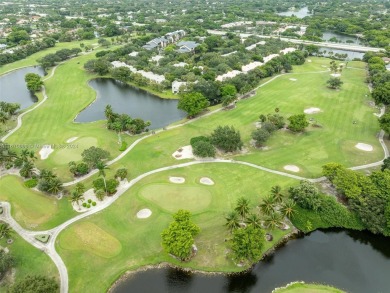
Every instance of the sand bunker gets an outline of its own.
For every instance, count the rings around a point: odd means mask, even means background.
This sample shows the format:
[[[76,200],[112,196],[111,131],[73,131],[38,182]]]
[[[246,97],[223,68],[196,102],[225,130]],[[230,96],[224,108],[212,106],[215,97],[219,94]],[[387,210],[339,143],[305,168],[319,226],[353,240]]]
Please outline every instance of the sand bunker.
[[[306,61],[310,63],[313,61],[309,59]]]
[[[94,209],[104,204],[108,201],[111,200],[111,197],[105,196],[103,200],[101,202],[95,195],[95,193],[93,189],[89,189],[83,194],[84,200],[79,202],[78,204],[74,202],[72,202],[72,206],[75,211],[80,213],[85,212],[89,210]],[[91,201],[96,203],[96,205],[94,207],[91,202],[90,204],[90,208],[82,206],[83,202],[88,203],[88,200],[92,200]]]
[[[51,145],[43,145],[42,149],[39,152],[39,154],[42,160],[44,160],[48,158],[50,154],[55,150],[53,149],[52,149]]]
[[[215,184],[213,180],[207,177],[203,177],[200,179],[200,183],[206,185],[213,185]]]
[[[291,81],[297,81],[297,79],[293,78],[288,79]]]
[[[176,177],[170,176],[169,179],[170,182],[178,184],[181,184],[185,182],[185,178],[181,177]]]
[[[300,171],[299,167],[298,167],[294,165],[288,165],[284,166],[284,169],[288,171],[294,172],[298,172]]]
[[[321,109],[320,108],[310,107],[312,108],[305,109],[304,112],[306,114],[313,114],[321,112]]]
[[[70,143],[78,139],[78,137],[73,137],[69,138],[66,142],[66,143]]]
[[[143,209],[139,211],[138,210],[137,217],[137,218],[142,219],[143,219],[147,218],[151,216],[152,212],[150,209]]]
[[[255,122],[255,127],[257,128],[261,128],[262,126],[262,122]]]
[[[183,159],[190,159],[194,158],[194,156],[192,151],[192,147],[191,145],[187,145],[187,146],[182,147],[175,151],[172,155],[174,158],[178,160]]]
[[[335,77],[339,77],[342,75],[338,73],[334,73],[329,75],[331,75],[331,76]]]
[[[363,143],[359,143],[355,145],[356,148],[361,150],[369,152],[373,151],[373,147],[371,145]]]

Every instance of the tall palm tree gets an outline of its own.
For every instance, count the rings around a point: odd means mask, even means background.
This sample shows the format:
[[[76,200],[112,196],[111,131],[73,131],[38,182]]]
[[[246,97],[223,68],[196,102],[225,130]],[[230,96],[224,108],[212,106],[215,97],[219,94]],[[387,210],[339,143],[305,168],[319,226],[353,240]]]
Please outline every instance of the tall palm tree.
[[[272,212],[264,219],[264,223],[267,228],[268,229],[272,230],[282,225],[282,215],[278,212]]]
[[[227,226],[230,230],[231,231],[240,227],[240,222],[238,213],[236,211],[232,211],[225,217],[226,221],[225,226]]]
[[[107,189],[105,177],[106,175],[105,170],[109,169],[107,165],[104,162],[100,161],[96,164],[96,168],[97,168],[99,172],[99,176],[102,176],[103,178],[106,193],[107,195]]]
[[[263,214],[268,215],[275,211],[275,200],[273,196],[267,196],[267,197],[263,199],[262,203],[259,205],[260,209]]]
[[[243,197],[240,197],[237,201],[236,207],[235,210],[241,217],[243,221],[244,220],[246,215],[248,214],[250,209],[249,204],[250,204],[249,200]]]
[[[112,122],[113,114],[112,106],[110,105],[106,105],[105,109],[105,113],[106,119],[110,122]]]
[[[11,227],[10,227],[8,223],[1,223],[0,226],[0,239],[3,238],[10,238],[11,236],[14,232]]]
[[[56,178],[56,176],[51,170],[43,169],[40,171],[40,175],[39,175],[41,179],[51,180],[52,179]]]
[[[57,194],[62,190],[63,186],[61,181],[57,178],[54,178],[49,180],[49,184],[48,191],[53,194]]]
[[[281,187],[278,185],[271,187],[271,193],[277,203],[281,203],[283,199],[283,194],[281,192]]]
[[[281,211],[283,215],[289,218],[293,217],[294,215],[297,211],[295,209],[295,205],[296,205],[295,201],[291,199],[288,199],[282,203]]]
[[[27,149],[23,149],[21,152],[21,154],[20,154],[23,161],[26,162],[28,159],[29,155],[29,151]]]
[[[79,193],[75,191],[73,191],[70,200],[72,203],[76,203],[80,209],[80,201],[81,203],[84,199],[84,197],[82,193]]]
[[[26,178],[30,178],[32,176],[34,167],[32,163],[28,161],[26,161],[23,165],[23,166],[19,172],[22,177]]]
[[[261,220],[259,216],[255,213],[251,213],[246,217],[245,222],[246,224],[251,225],[254,227],[261,228]]]

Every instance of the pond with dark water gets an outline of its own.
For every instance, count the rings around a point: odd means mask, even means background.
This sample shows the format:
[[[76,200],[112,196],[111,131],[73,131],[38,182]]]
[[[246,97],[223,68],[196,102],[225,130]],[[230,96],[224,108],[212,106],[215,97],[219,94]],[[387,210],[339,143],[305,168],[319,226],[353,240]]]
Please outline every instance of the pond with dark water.
[[[271,292],[274,288],[284,286],[289,282],[298,281],[304,281],[308,283],[319,283],[328,284],[353,293],[383,293],[390,292],[390,237],[377,236],[367,232],[336,230],[328,230],[326,231],[315,231],[310,234],[294,240],[290,240],[286,245],[280,248],[271,256],[255,265],[251,271],[236,275],[208,275],[197,273],[189,273],[176,269],[168,268],[147,270],[133,274],[120,283],[113,289],[114,293],[146,292],[195,293],[253,292],[260,293]]]
[[[321,53],[322,51],[324,56],[329,57],[335,55],[336,53],[341,54],[347,54],[347,60],[352,60],[356,58],[358,59],[362,59],[364,55],[364,53],[360,52],[350,51],[346,50],[336,49],[325,47],[319,47],[319,50]],[[331,52],[334,54],[329,54]]]
[[[338,43],[343,43],[360,44],[360,42],[358,38],[354,36],[342,34],[337,33],[329,31],[324,31],[323,34],[322,38],[324,41],[328,41],[332,38],[336,38]]]
[[[29,107],[38,101],[38,98],[28,90],[24,78],[27,73],[34,73],[38,74],[42,76],[46,73],[44,71],[41,67],[35,66],[37,67],[27,67],[16,70],[1,76],[0,77],[0,101],[4,101],[10,103],[18,103],[21,105],[21,109],[25,109]]]
[[[89,84],[97,93],[96,101],[79,113],[75,120],[77,122],[91,122],[106,119],[104,112],[106,105],[111,105],[114,112],[122,114],[124,113],[129,115],[133,118],[139,118],[151,121],[151,129],[161,128],[186,117],[186,113],[177,109],[178,100],[160,98],[143,90],[112,79],[98,78],[90,81]]]

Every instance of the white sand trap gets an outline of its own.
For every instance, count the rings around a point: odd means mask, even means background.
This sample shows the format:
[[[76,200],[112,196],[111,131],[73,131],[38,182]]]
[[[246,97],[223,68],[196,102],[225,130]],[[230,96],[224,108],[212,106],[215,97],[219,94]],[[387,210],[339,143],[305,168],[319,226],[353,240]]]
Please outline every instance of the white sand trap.
[[[326,68],[329,66],[323,65],[320,66]]]
[[[175,151],[172,155],[175,159],[179,160],[184,159],[190,159],[194,158],[193,152],[192,151],[192,147],[191,145],[187,145],[187,146],[182,147]]]
[[[48,158],[50,154],[55,150],[53,149],[52,149],[51,145],[43,145],[42,149],[39,152],[41,159],[44,160]]]
[[[170,176],[169,178],[170,182],[178,184],[181,184],[185,182],[185,178],[181,177],[176,177]]]
[[[255,127],[257,128],[261,128],[262,126],[262,122],[255,122]]]
[[[150,209],[143,209],[139,211],[138,210],[137,217],[137,218],[142,219],[143,219],[147,218],[151,216],[152,212]]]
[[[373,113],[375,116],[380,118],[382,115],[382,113]]]
[[[284,166],[284,169],[288,171],[294,172],[298,172],[300,171],[299,167],[298,167],[294,165],[288,165]]]
[[[361,150],[369,152],[373,151],[373,147],[371,145],[363,143],[359,143],[355,145],[356,148]]]
[[[320,108],[310,107],[312,108],[305,109],[304,112],[306,114],[313,114],[321,112],[321,109]]]
[[[340,63],[339,66],[345,66],[345,63]]]
[[[203,177],[200,179],[200,183],[206,185],[213,185],[215,184],[213,180],[207,177]]]
[[[78,139],[78,137],[73,137],[69,138],[66,142],[66,143],[70,143]]]
[[[331,75],[331,76],[335,77],[339,77],[342,75],[338,73],[334,73],[329,75]]]
[[[309,59],[307,61],[310,63],[313,61]]]
[[[288,79],[291,81],[297,81],[297,79],[293,78]]]

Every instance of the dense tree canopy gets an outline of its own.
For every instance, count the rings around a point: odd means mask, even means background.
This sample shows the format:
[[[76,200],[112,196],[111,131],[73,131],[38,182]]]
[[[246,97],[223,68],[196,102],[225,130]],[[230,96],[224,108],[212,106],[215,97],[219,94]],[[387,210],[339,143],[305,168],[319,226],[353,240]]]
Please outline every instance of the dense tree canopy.
[[[193,117],[198,114],[200,113],[210,105],[209,101],[200,93],[196,92],[185,94],[179,99],[178,108],[179,109],[185,111],[188,115],[189,117]]]
[[[243,144],[241,140],[240,132],[237,130],[232,126],[218,126],[213,132],[210,137],[211,141],[212,144],[219,149],[226,152],[231,152],[242,149]]]

